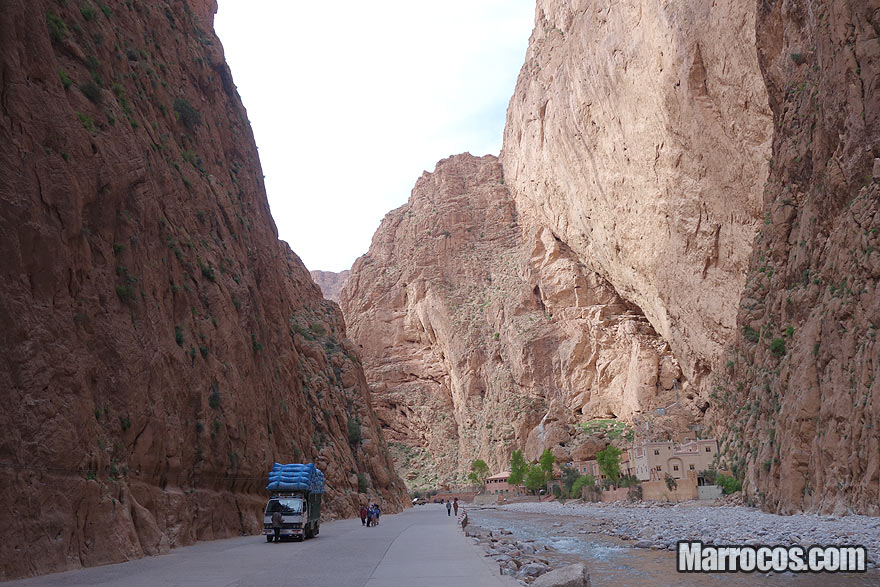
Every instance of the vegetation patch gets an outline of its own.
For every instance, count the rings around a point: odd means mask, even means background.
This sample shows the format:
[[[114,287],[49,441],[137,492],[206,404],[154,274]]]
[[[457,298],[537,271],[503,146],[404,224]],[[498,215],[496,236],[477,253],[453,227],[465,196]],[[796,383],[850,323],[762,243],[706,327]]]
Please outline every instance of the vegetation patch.
[[[630,442],[634,440],[634,430],[626,424],[616,419],[596,419],[578,424],[581,429],[588,434],[604,434],[609,438],[613,440],[621,437]]]
[[[177,119],[186,127],[188,131],[192,132],[200,125],[202,121],[200,112],[196,109],[184,98],[176,98],[173,104],[173,108]]]

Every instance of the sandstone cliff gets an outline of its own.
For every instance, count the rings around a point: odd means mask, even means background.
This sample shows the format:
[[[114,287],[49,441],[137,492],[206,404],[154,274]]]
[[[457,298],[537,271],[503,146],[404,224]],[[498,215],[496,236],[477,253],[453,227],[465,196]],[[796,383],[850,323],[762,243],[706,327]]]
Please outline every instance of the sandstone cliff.
[[[418,180],[408,203],[387,215],[374,236],[369,252],[356,261],[340,298],[351,336],[360,346],[377,413],[403,476],[412,488],[461,483],[473,458],[484,458],[493,470],[503,469],[513,449],[525,447],[527,457],[535,459],[544,448],[553,448],[561,459],[585,458],[604,446],[593,444],[572,425],[597,416],[632,422],[643,413],[674,402],[681,373],[674,358],[640,312],[617,295],[604,279],[580,263],[569,248],[548,229],[522,227],[496,157],[464,155],[447,158]]]
[[[738,304],[753,239],[761,214],[761,191],[767,174],[771,123],[765,87],[758,68],[754,33],[755,3],[749,0],[689,3],[631,0],[609,4],[592,0],[539,0],[527,55],[509,106],[501,158],[506,178],[524,221],[550,227],[590,268],[604,277],[624,298],[637,305],[678,356],[688,379],[697,383],[718,363],[723,347],[733,339]]]
[[[536,27],[509,111],[501,162],[524,223],[549,227],[572,247],[579,260],[602,275],[625,299],[637,305],[672,348],[695,387],[692,408],[699,408],[722,437],[726,463],[746,479],[746,492],[765,507],[783,512],[802,510],[880,512],[875,332],[878,321],[877,185],[880,132],[877,100],[880,6],[877,1],[725,1],[684,6],[633,1],[616,3],[538,1]]]
[[[265,473],[273,461],[315,460],[327,474],[326,515],[352,515],[361,489],[393,511],[406,500],[373,413],[362,369],[337,307],[323,299],[300,260],[278,238],[269,210],[253,136],[211,23],[217,5],[211,1],[72,3],[14,0],[4,2],[0,27],[0,235],[0,387],[4,404],[0,421],[0,520],[0,579],[125,560],[201,540],[259,531]]]
[[[877,334],[880,323],[880,187],[880,103],[877,90],[880,83],[880,1],[839,0],[826,2],[759,2],[757,34],[758,53],[774,117],[772,167],[764,195],[763,218],[750,260],[748,278],[739,308],[737,346],[729,355],[714,396],[723,406],[717,418],[732,464],[746,474],[746,489],[767,508],[787,513],[802,510],[880,514],[880,393]]]
[[[310,273],[311,277],[320,288],[323,295],[327,299],[339,303],[339,294],[350,276],[350,271],[346,270],[341,272],[333,272],[317,270],[312,270]]]
[[[574,348],[600,349],[622,359],[628,334],[643,336],[632,349],[654,348],[661,366],[680,360],[684,372],[675,403],[722,435],[725,462],[745,477],[748,494],[770,509],[876,512],[880,480],[875,333],[878,322],[878,201],[880,123],[877,102],[880,3],[849,0],[799,2],[728,0],[698,4],[538,0],[535,27],[509,110],[499,171],[494,162],[455,157],[419,181],[409,204],[386,217],[367,256],[357,262],[341,300],[356,340],[364,345],[367,376],[381,396],[379,412],[405,470],[432,465],[448,480],[474,456],[485,457],[495,469],[513,447],[571,449],[571,422],[611,414],[637,422],[652,401],[664,401],[668,387],[649,384],[656,373],[641,356],[634,362],[645,375],[640,396],[600,392],[586,375],[592,367]],[[610,334],[581,312],[596,303],[612,309],[599,315],[640,325]]]

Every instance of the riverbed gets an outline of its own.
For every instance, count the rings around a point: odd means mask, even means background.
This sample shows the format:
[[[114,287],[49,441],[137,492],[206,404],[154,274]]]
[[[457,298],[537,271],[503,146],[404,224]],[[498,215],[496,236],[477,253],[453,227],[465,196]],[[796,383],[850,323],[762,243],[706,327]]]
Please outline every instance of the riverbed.
[[[652,548],[633,548],[634,541],[621,539],[608,529],[609,519],[588,510],[568,510],[561,514],[547,504],[520,504],[528,509],[542,509],[541,513],[522,511],[514,506],[499,508],[468,508],[470,523],[498,534],[508,530],[516,540],[530,541],[541,550],[541,555],[554,568],[577,562],[585,562],[589,568],[592,586],[651,585],[700,586],[704,585],[745,586],[758,584],[771,586],[782,585],[794,585],[806,587],[836,585],[880,585],[880,574],[874,569],[862,574],[727,573],[707,574],[681,574],[676,571],[676,553],[656,545]],[[632,527],[623,530],[643,537],[645,528]]]

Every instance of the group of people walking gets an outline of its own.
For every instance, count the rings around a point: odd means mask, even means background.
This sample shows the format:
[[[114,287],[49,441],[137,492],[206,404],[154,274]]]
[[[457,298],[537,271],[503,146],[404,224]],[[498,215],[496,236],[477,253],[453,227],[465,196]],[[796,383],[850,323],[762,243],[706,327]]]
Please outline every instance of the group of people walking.
[[[451,502],[447,499],[446,502],[447,515],[450,516],[453,509],[455,514],[457,518],[459,506],[457,497]]]
[[[362,506],[359,513],[363,525],[368,527],[378,525],[381,512],[380,507],[376,504],[371,504],[368,506]]]

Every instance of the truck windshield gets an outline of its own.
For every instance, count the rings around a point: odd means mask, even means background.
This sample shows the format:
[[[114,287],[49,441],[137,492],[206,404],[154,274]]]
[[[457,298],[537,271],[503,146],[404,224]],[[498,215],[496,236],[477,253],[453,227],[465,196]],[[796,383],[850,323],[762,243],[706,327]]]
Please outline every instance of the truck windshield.
[[[266,513],[271,514],[280,510],[283,515],[301,514],[303,510],[303,503],[302,499],[296,498],[291,499],[276,499],[270,500],[267,506]]]

